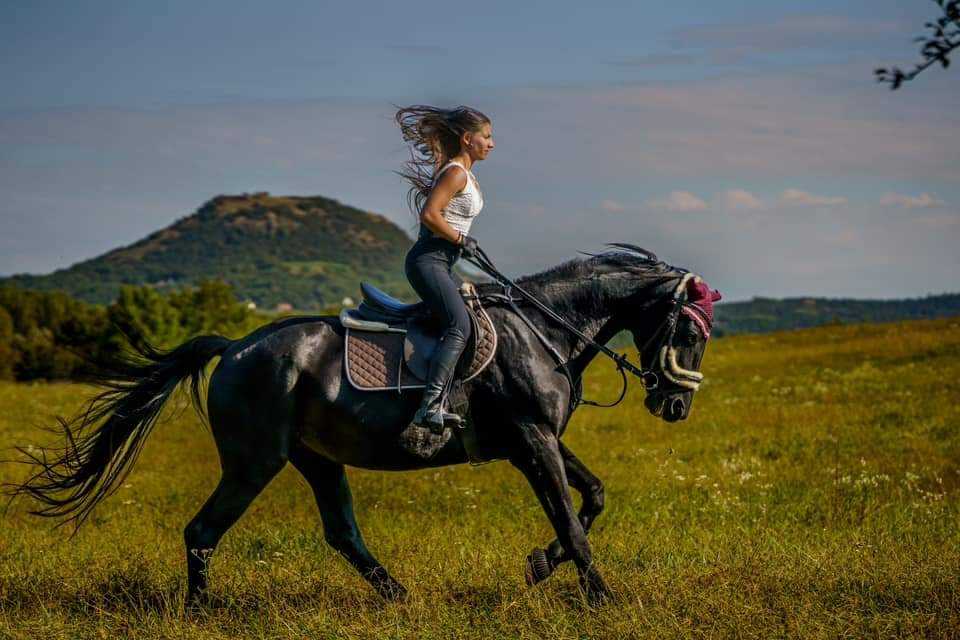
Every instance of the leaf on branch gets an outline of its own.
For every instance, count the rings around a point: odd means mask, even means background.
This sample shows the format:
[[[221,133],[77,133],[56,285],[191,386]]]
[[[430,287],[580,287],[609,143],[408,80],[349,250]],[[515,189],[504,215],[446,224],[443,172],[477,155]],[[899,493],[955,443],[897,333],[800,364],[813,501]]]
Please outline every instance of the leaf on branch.
[[[892,90],[896,90],[901,86],[906,76],[900,69],[895,69],[894,76],[892,84]]]
[[[944,13],[934,21],[926,21],[923,26],[932,32],[927,36],[917,36],[912,40],[917,43],[922,43],[920,50],[923,62],[915,64],[910,73],[905,73],[898,68],[889,69],[883,68],[878,68],[874,71],[877,81],[890,83],[892,89],[897,89],[905,82],[913,79],[927,68],[938,61],[942,68],[948,68],[950,63],[949,54],[960,47],[960,0],[934,0]]]

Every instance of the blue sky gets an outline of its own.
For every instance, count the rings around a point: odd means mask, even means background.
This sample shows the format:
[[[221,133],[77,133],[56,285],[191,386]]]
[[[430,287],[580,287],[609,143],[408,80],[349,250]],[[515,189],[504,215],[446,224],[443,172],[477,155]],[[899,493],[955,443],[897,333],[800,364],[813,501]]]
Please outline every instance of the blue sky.
[[[872,81],[877,65],[909,66],[918,57],[912,38],[937,9],[931,0],[853,2],[486,3],[149,2],[7,3],[0,29],[0,224],[0,274],[52,271],[133,241],[193,211],[216,194],[260,191],[296,195],[323,195],[385,215],[410,231],[414,220],[404,205],[405,186],[393,172],[406,157],[390,104],[472,105],[491,115],[497,149],[475,168],[487,204],[473,231],[505,273],[520,274],[541,269],[612,240],[634,242],[701,274],[728,299],[794,295],[899,297],[960,290],[960,180],[960,74],[933,68],[895,93]]]

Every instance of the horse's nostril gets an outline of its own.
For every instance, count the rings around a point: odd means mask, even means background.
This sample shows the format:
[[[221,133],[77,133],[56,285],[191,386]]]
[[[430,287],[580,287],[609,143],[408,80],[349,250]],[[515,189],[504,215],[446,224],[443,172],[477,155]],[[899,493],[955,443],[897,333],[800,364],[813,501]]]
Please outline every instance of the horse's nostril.
[[[680,398],[675,398],[670,404],[670,411],[671,417],[675,418],[679,418],[683,415],[684,409],[684,401]]]

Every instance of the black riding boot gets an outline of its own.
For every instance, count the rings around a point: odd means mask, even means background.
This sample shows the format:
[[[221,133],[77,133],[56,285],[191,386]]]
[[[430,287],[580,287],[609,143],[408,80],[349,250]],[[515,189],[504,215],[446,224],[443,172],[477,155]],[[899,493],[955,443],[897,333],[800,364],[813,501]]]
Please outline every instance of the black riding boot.
[[[440,343],[432,357],[421,404],[408,427],[400,435],[400,442],[408,451],[425,459],[432,457],[449,440],[451,433],[448,427],[459,426],[462,417],[444,410],[446,393],[450,386],[456,366],[466,341],[455,334],[448,334]]]

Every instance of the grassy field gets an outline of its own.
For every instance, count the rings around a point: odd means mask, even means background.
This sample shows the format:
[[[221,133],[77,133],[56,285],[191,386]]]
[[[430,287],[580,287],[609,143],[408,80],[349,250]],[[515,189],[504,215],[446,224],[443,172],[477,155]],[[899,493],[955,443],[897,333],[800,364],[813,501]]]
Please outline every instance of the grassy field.
[[[384,605],[344,561],[325,545],[310,491],[293,469],[285,469],[223,540],[210,573],[216,604],[195,616],[182,614],[184,568],[181,530],[219,479],[213,440],[181,399],[155,431],[127,484],[101,506],[76,537],[26,513],[26,503],[15,502],[0,521],[0,638],[180,638],[355,638],[960,637],[960,318],[893,324],[846,326],[714,340],[703,362],[706,378],[688,421],[671,426],[647,415],[638,385],[617,409],[581,408],[564,439],[606,484],[606,508],[590,535],[597,562],[617,596],[597,611],[586,607],[569,564],[534,589],[524,586],[522,568],[526,552],[553,539],[547,521],[519,473],[506,463],[406,473],[350,472],[358,516],[370,548],[411,591],[409,602]],[[44,440],[38,426],[77,409],[91,389],[71,384],[0,384],[0,448]],[[615,398],[618,380],[608,362],[597,361],[586,379],[587,397]],[[22,480],[24,467],[4,463],[0,480]]]

